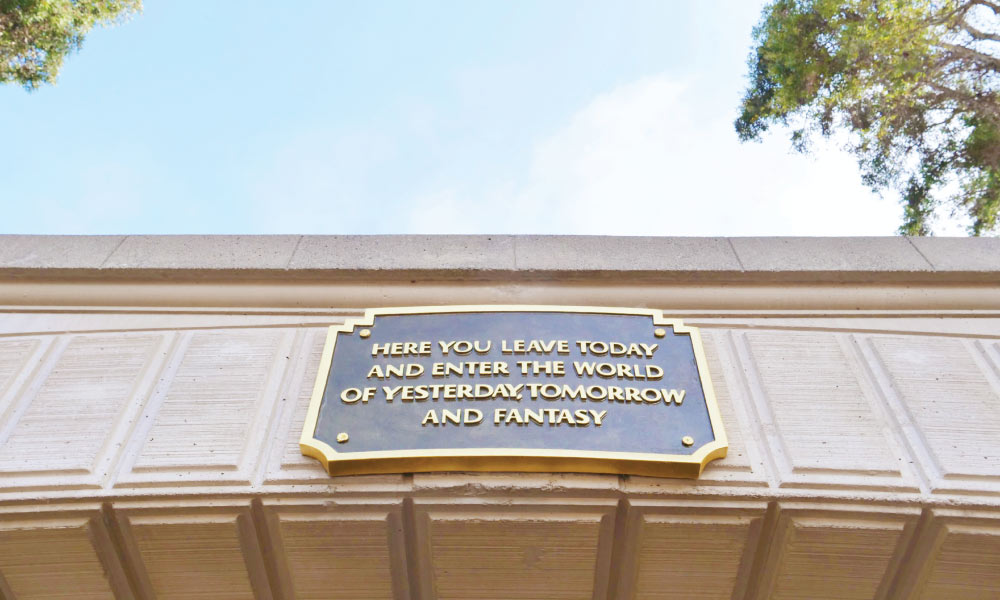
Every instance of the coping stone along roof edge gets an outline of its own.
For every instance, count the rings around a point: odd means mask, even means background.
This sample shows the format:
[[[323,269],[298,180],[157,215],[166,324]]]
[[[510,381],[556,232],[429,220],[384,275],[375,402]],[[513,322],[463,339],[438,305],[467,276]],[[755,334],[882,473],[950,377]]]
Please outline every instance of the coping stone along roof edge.
[[[0,277],[7,280],[168,281],[237,281],[288,280],[326,282],[348,280],[498,280],[512,281],[597,280],[661,283],[851,283],[930,284],[941,283],[1000,284],[1000,238],[813,237],[691,237],[451,235],[334,235],[328,236],[260,235],[43,236],[39,235],[0,235]]]

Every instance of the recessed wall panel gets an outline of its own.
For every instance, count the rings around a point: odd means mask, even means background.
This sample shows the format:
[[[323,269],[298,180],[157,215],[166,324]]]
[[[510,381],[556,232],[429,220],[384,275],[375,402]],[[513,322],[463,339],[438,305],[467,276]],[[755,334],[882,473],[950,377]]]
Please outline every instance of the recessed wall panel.
[[[760,533],[766,507],[763,503],[739,503],[660,501],[650,500],[630,502],[630,521],[623,559],[622,583],[617,599],[658,600],[678,600],[740,597],[743,592]]]
[[[188,485],[192,482],[211,483],[248,482],[258,460],[262,460],[263,445],[271,416],[277,412],[282,384],[290,358],[293,332],[281,329],[200,331],[189,333],[150,406],[144,417],[152,422],[143,424],[133,445],[134,458],[118,481],[118,485],[145,485],[166,481]]]
[[[118,508],[117,514],[125,539],[125,551],[137,572],[138,584],[144,590],[143,595],[163,600],[247,600],[255,597],[251,579],[256,580],[259,590],[267,589],[247,506],[206,506],[197,508],[179,507],[140,509]]]
[[[41,519],[0,519],[0,574],[16,600],[53,599],[112,600],[114,596],[106,567],[102,564],[94,545],[93,521],[87,517],[55,518]]]
[[[987,377],[984,370],[986,359],[972,342],[961,339],[923,336],[891,337],[872,336],[869,341],[887,374],[887,393],[898,399],[899,421],[904,424],[911,443],[926,459],[924,466],[936,490],[954,489],[1000,493],[1000,403],[1000,393]]]
[[[409,594],[404,553],[400,504],[367,503],[355,506],[293,505],[284,503],[264,507],[278,559],[281,563],[286,595],[293,598],[322,600],[329,599],[360,600],[396,598],[395,589],[401,594]]]
[[[601,597],[602,591],[594,588],[599,573],[607,568],[602,542],[610,548],[610,532],[614,506],[573,506],[568,502],[561,506],[522,505],[502,508],[448,506],[417,506],[417,524],[420,547],[426,552],[421,569],[425,596],[441,600],[514,599],[545,598],[555,600]]]
[[[846,510],[808,506],[785,506],[780,508],[776,529],[770,544],[768,556],[758,575],[760,582],[756,598],[773,600],[800,600],[804,598],[825,598],[843,600],[866,600],[883,598],[915,528],[919,510]]]
[[[781,472],[782,486],[823,486],[836,485],[895,489],[904,488],[915,489],[916,485],[903,468],[904,460],[889,427],[884,410],[880,407],[859,365],[853,365],[849,339],[825,332],[750,331],[741,334],[749,381],[756,395],[757,412],[771,443],[770,449]]]
[[[91,335],[72,336],[52,368],[37,387],[7,438],[0,443],[0,471],[13,475],[19,473],[57,476],[82,475],[87,482],[95,484],[102,474],[94,472],[99,458],[105,452],[118,452],[120,444],[108,448],[111,435],[130,415],[134,415],[145,400],[146,387],[143,381],[149,369],[154,368],[163,336],[155,334]],[[75,480],[63,479],[68,484]]]

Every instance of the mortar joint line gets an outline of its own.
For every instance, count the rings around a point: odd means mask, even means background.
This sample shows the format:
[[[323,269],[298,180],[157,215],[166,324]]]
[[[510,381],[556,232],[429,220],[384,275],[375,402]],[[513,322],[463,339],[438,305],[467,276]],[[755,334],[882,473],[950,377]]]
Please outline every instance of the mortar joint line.
[[[106,264],[110,259],[120,248],[124,243],[131,236],[127,235],[123,235],[121,239],[99,265],[98,269],[104,268]]]
[[[909,244],[923,259],[930,267],[932,271],[937,271],[935,266],[914,243],[911,236],[905,236],[905,238]]]
[[[292,264],[303,239],[304,239],[305,235],[299,235],[296,241],[296,243],[284,268],[286,271],[290,269],[290,265]]]
[[[733,237],[727,237],[726,240],[736,259],[740,268],[740,272],[746,272],[745,266],[744,266],[740,257],[733,243]]]

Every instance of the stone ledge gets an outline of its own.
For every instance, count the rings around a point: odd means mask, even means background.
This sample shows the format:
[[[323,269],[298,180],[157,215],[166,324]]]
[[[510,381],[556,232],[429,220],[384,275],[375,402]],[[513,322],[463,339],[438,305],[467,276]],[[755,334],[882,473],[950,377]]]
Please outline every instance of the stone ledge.
[[[760,238],[459,235],[210,236],[200,235],[156,236],[54,236],[0,235],[0,278],[10,280],[195,281],[236,281],[291,280],[316,282],[418,279],[422,281],[491,280],[519,281],[626,280],[632,283],[769,283],[1000,284],[1000,238],[821,238],[787,237]]]

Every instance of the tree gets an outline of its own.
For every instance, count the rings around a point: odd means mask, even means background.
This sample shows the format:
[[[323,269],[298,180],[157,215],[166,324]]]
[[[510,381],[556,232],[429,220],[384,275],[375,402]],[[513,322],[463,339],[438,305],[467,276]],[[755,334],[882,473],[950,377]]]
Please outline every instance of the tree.
[[[141,10],[141,0],[0,0],[0,83],[16,82],[29,91],[37,88],[43,83],[54,83],[64,59],[69,53],[80,48],[86,34],[96,25],[105,25],[117,22]]]
[[[875,191],[898,189],[905,212],[900,234],[929,236],[936,207],[950,205],[951,213],[970,216],[969,234],[978,235],[997,230],[1000,207],[1000,2],[989,0],[776,0],[766,7],[753,34],[755,45],[748,62],[750,79],[735,126],[741,141],[755,140],[773,124],[791,125],[793,147],[806,152],[813,135],[830,136],[836,129],[849,132],[848,148],[857,157],[864,182]]]

